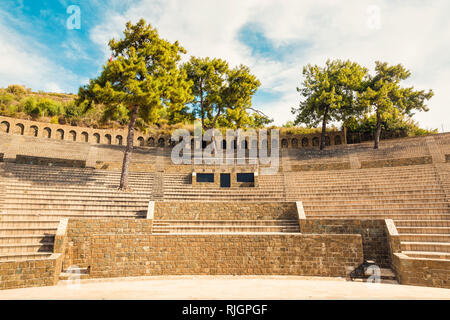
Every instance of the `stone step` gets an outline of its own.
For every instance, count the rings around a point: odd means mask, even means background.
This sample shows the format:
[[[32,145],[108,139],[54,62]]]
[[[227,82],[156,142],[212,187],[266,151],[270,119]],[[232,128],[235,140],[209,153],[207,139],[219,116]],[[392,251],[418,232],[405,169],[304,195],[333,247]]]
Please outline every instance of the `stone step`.
[[[30,197],[30,195],[23,195],[19,196],[4,196],[3,199],[4,204],[19,204],[24,205],[31,204],[35,205],[39,204],[54,205],[68,205],[66,204],[75,205],[90,205],[94,206],[107,205],[107,206],[118,205],[122,206],[124,205],[137,206],[144,207],[148,205],[148,200],[144,199],[106,199],[102,198],[94,199],[87,199],[79,197],[79,199],[73,199],[75,198],[67,199],[62,198],[64,197],[57,198],[53,198],[50,196],[44,197]]]
[[[29,201],[25,203],[20,202],[14,203],[9,203],[7,202],[3,204],[3,209],[9,212],[13,212],[19,210],[37,211],[48,210],[74,210],[95,211],[122,210],[128,212],[132,211],[135,212],[145,210],[147,210],[148,204],[137,205],[112,203],[90,203],[78,204],[71,201],[55,203],[44,203],[32,201]]]
[[[384,193],[386,194],[390,192],[396,193],[399,192],[407,193],[425,191],[442,192],[442,187],[436,184],[430,185],[431,184],[421,185],[416,184],[412,185],[407,185],[406,186],[404,182],[402,185],[375,185],[371,186],[353,185],[334,187],[333,188],[325,186],[318,184],[315,186],[306,186],[298,185],[293,187],[289,186],[286,186],[286,189],[293,188],[293,194],[317,194],[321,195],[329,193],[361,193],[367,195],[371,194]],[[303,190],[308,191],[303,193]]]
[[[415,176],[413,177],[400,177],[397,179],[371,179],[367,177],[354,177],[353,180],[338,180],[334,182],[328,181],[323,181],[319,179],[312,181],[308,182],[304,180],[287,180],[285,185],[290,186],[314,187],[320,184],[321,186],[333,188],[331,187],[350,186],[354,185],[359,186],[367,186],[388,185],[402,185],[402,181],[407,181],[416,184],[422,185],[433,184],[438,183],[438,179],[433,177],[434,178],[419,177]]]
[[[1,244],[0,247],[0,254],[24,253],[45,252],[53,252],[53,242],[43,242],[45,243],[31,244]]]
[[[59,224],[59,220],[55,220],[55,218],[52,219],[54,220],[37,219],[33,220],[10,220],[12,221],[5,220],[1,220],[0,223],[0,228],[16,228],[20,229],[27,228],[57,228]]]
[[[424,234],[411,233],[407,234],[400,234],[400,241],[409,242],[449,242],[450,244],[450,234]]]
[[[46,259],[50,257],[52,254],[52,252],[22,252],[17,252],[15,253],[0,253],[0,262],[11,261],[18,261],[37,260]]]
[[[415,258],[435,259],[444,260],[449,260],[450,262],[450,252],[436,252],[418,251],[402,251],[402,253],[410,257]]]
[[[369,203],[367,204],[363,203],[351,204],[350,203],[344,204],[328,204],[328,203],[312,205],[309,201],[304,201],[303,206],[306,211],[327,211],[334,210],[338,211],[347,210],[356,210],[354,211],[374,209],[378,210],[382,208],[388,208],[393,210],[398,209],[406,208],[411,209],[418,209],[422,208],[429,209],[441,209],[443,210],[450,209],[449,203],[445,201],[440,202],[428,203],[414,203],[410,202],[405,199],[405,202],[390,202],[386,201],[374,203],[373,204]]]
[[[290,189],[286,187],[287,192],[291,197],[295,197],[299,199],[306,199],[310,197],[314,197],[323,196],[325,193],[331,197],[339,196],[346,196],[352,194],[360,198],[363,197],[367,198],[371,197],[382,196],[400,196],[400,195],[405,197],[411,195],[417,196],[422,195],[436,194],[445,195],[441,187],[436,187],[424,189],[420,189],[404,188],[403,190],[399,189],[393,190],[371,190],[363,189],[350,192],[346,191],[336,192],[337,191],[332,192],[328,191],[326,192],[322,190],[316,190],[312,193],[311,190],[304,191],[304,189]]]
[[[331,202],[340,204],[341,203],[358,203],[387,201],[392,202],[402,202],[406,201],[417,202],[435,202],[437,198],[439,200],[445,199],[445,193],[436,193],[422,194],[410,195],[406,196],[402,194],[399,195],[395,194],[388,194],[384,196],[370,197],[370,199],[358,194],[350,195],[343,194],[331,196],[309,196],[298,200],[303,202],[316,203]]]
[[[126,214],[130,216],[135,215],[143,215],[147,212],[147,208],[135,209],[137,210],[127,209],[128,210],[122,209],[122,210],[117,207],[105,208],[99,208],[95,210],[91,208],[75,208],[70,206],[66,208],[53,208],[55,209],[47,208],[7,208],[7,213],[22,214],[27,214],[31,212],[34,214],[46,215],[49,214],[58,214],[65,215],[70,214],[101,215],[122,216]]]
[[[82,191],[71,192],[66,190],[38,189],[15,189],[7,188],[5,191],[9,197],[22,196],[45,197],[65,197],[69,198],[73,197],[92,198],[103,198],[108,199],[112,198],[119,199],[142,199],[146,197],[150,197],[152,193],[150,192],[140,192],[136,191],[130,192],[119,192],[114,189],[92,190],[87,188]]]
[[[139,214],[132,213],[126,214],[122,213],[118,214],[106,213],[101,213],[103,214],[89,212],[83,213],[57,212],[53,213],[49,212],[37,214],[35,213],[7,213],[0,216],[0,227],[4,223],[12,223],[16,221],[20,223],[23,221],[53,221],[57,223],[60,219],[65,218],[73,218],[106,219],[114,218],[121,219],[125,219],[144,218],[147,212]]]
[[[445,234],[450,235],[450,227],[424,227],[420,226],[406,227],[402,227],[396,226],[397,229],[399,234]]]
[[[442,220],[438,219],[432,220],[425,220],[421,219],[423,220],[394,220],[394,222],[397,228],[405,228],[410,227],[412,228],[417,227],[421,227],[425,228],[427,227],[431,228],[442,227],[446,227],[446,228],[450,227],[450,220]]]
[[[401,220],[405,221],[410,220],[418,221],[441,220],[450,220],[450,213],[428,214],[418,214],[402,213],[388,214],[384,213],[362,214],[339,214],[319,215],[315,215],[310,213],[306,213],[307,218],[330,219],[393,219],[394,221]]]
[[[417,251],[438,252],[444,252],[449,253],[450,251],[450,243],[446,242],[432,242],[410,241],[401,241],[401,247],[402,251]]]
[[[333,215],[337,216],[348,215],[359,215],[357,214],[366,215],[374,215],[382,213],[387,214],[425,214],[423,215],[433,214],[448,213],[448,207],[426,208],[428,207],[416,208],[410,208],[406,207],[400,208],[381,207],[368,209],[354,208],[348,208],[321,210],[316,209],[312,210],[305,207],[305,212],[307,216],[329,216]]]
[[[57,227],[5,227],[7,228],[4,227],[0,228],[0,236],[14,236],[27,235],[25,234],[32,235],[54,234],[55,234],[57,230]]]
[[[27,244],[34,245],[38,244],[45,245],[53,245],[54,241],[54,234],[37,235],[35,234],[23,234],[21,235],[0,235],[0,245],[20,245]]]

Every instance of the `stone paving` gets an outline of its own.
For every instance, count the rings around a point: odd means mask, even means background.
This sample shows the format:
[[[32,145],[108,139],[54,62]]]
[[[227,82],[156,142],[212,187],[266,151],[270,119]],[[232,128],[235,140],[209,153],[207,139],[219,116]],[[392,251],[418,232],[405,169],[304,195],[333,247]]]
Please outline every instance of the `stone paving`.
[[[0,291],[0,299],[4,300],[13,299],[80,299],[114,299],[125,300],[220,299],[235,300],[240,299],[284,299],[306,300],[311,299],[438,299],[450,300],[450,289],[357,282],[353,282],[340,278],[274,276],[173,276],[171,277],[147,277],[81,280],[79,285],[73,284],[69,285],[67,281],[62,281],[56,286],[4,290]]]

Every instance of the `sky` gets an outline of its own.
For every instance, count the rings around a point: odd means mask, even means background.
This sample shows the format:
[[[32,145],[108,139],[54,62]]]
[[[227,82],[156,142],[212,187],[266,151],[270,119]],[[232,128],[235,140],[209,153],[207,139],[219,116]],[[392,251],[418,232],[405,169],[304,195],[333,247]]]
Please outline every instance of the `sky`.
[[[222,58],[232,66],[246,64],[262,83],[253,100],[253,105],[274,119],[277,126],[295,119],[290,109],[299,105],[300,97],[296,89],[302,82],[302,67],[308,64],[324,65],[327,59],[348,59],[357,62],[373,71],[376,61],[385,61],[391,64],[402,63],[413,75],[403,84],[422,90],[434,89],[435,95],[428,103],[431,111],[417,113],[414,117],[423,128],[450,131],[449,81],[450,69],[450,0],[415,1],[385,0],[135,0],[0,0],[0,88],[15,83],[24,85],[34,90],[74,93],[91,78],[97,77],[111,54],[107,44],[111,38],[121,38],[126,21],[137,22],[141,17],[158,30],[160,36],[172,42],[177,41],[188,51],[182,60],[188,60],[190,56]]]

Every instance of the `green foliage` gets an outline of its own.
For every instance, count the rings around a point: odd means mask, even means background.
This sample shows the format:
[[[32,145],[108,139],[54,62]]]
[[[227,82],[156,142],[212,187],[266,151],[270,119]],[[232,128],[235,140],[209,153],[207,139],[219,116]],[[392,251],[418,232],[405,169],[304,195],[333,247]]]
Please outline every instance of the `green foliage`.
[[[83,104],[78,104],[73,101],[71,101],[65,106],[64,111],[64,115],[67,119],[71,120],[72,119],[78,119],[83,115],[84,111],[84,109]]]
[[[381,123],[382,129],[386,137],[392,137],[399,136],[399,133],[403,133],[408,136],[419,136],[438,133],[438,129],[429,130],[423,129],[418,126],[418,123],[406,115],[397,117],[391,116],[384,117]],[[377,127],[377,118],[375,114],[372,114],[358,119],[354,118],[347,119],[346,125],[347,129],[352,132],[358,132],[358,133],[370,135],[374,133]]]
[[[354,62],[338,60],[327,60],[325,67],[314,66],[309,64],[303,68],[303,74],[305,78],[302,84],[302,87],[297,89],[303,99],[300,103],[298,108],[292,108],[292,113],[296,115],[294,123],[296,126],[300,123],[315,127],[322,123],[322,129],[321,150],[324,146],[325,142],[323,138],[325,134],[327,123],[334,120],[339,121],[362,113],[364,106],[355,102],[355,92],[361,89],[365,77],[367,73],[367,69]]]
[[[375,131],[375,148],[378,148],[378,142],[382,128],[382,122],[390,118],[394,118],[405,115],[412,116],[415,110],[422,111],[428,111],[428,107],[425,105],[425,101],[430,99],[433,95],[432,89],[427,92],[423,90],[415,91],[413,87],[404,88],[400,86],[400,82],[409,78],[411,74],[409,70],[405,69],[401,64],[390,66],[385,62],[376,61],[375,76],[369,76],[363,85],[364,90],[358,95],[358,100],[361,105],[376,114],[377,124]]]
[[[354,97],[354,92],[361,88],[363,80],[367,73],[367,69],[362,67],[356,63],[348,61],[334,60],[328,60],[325,67],[313,66],[309,64],[303,68],[303,74],[305,78],[301,88],[296,88],[304,99],[300,103],[299,108],[293,108],[292,113],[296,115],[294,123],[296,125],[302,123],[311,126],[316,126],[323,121],[327,122],[331,120],[341,120],[358,112]]]
[[[10,85],[6,88],[6,92],[10,93],[14,95],[21,96],[26,94],[27,92],[26,88],[23,86],[15,84],[11,85]]]
[[[260,84],[259,80],[255,76],[250,73],[250,69],[243,65],[230,69],[227,62],[220,59],[200,58],[192,57],[189,62],[185,63],[183,66],[189,80],[192,81],[192,93],[194,97],[190,102],[191,108],[192,109],[190,119],[196,117],[200,118],[204,129],[214,128],[216,123],[220,126],[226,126],[232,128],[238,128],[251,126],[254,124],[260,124],[268,121],[268,119],[263,119],[260,114],[256,118],[249,113],[252,105],[252,98]],[[189,111],[186,110],[185,114],[188,115]]]
[[[104,114],[121,117],[123,113],[121,109],[124,105],[128,110],[129,116],[134,107],[138,109],[138,118],[145,124],[155,123],[158,119],[158,111],[165,107],[169,108],[172,112],[183,109],[186,101],[191,99],[190,92],[190,83],[186,82],[186,74],[178,68],[178,63],[181,59],[180,54],[186,51],[176,42],[172,44],[160,38],[156,30],[149,25],[142,19],[135,25],[127,23],[123,39],[110,41],[109,45],[115,59],[104,66],[101,74],[98,78],[90,80],[90,84],[79,89],[79,102],[88,101],[88,106],[92,108],[92,103],[101,103],[107,106]]]
[[[38,105],[37,100],[37,99],[33,97],[28,97],[30,98],[27,98],[22,101],[23,105],[23,109],[26,114],[31,116],[33,119],[37,118],[41,115],[41,111]]]

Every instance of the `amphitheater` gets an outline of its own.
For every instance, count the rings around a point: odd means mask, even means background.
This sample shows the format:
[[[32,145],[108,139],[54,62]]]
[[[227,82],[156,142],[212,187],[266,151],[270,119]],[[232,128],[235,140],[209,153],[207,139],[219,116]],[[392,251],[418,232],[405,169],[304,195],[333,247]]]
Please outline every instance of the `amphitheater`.
[[[450,133],[418,137],[383,140],[379,150],[372,149],[372,142],[345,144],[342,132],[330,133],[327,139],[328,147],[322,151],[317,148],[318,136],[280,136],[280,166],[277,174],[263,176],[260,165],[230,165],[223,167],[203,165],[174,165],[170,157],[172,145],[168,136],[136,136],[130,176],[131,192],[118,192],[125,132],[71,127],[0,117],[0,289],[48,286],[71,280],[74,274],[83,279],[114,278],[118,277],[210,275],[343,277],[348,280],[363,281],[371,277],[376,266],[382,281],[395,284],[450,288]]]

